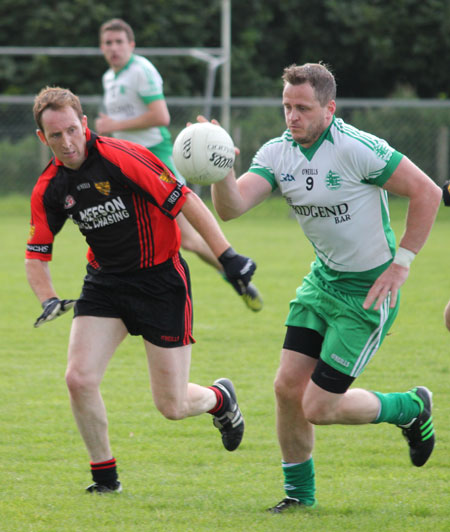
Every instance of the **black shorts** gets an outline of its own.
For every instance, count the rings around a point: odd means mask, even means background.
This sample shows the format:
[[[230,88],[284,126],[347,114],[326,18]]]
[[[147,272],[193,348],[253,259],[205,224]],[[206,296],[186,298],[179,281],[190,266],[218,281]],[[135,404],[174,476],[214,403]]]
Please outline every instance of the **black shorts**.
[[[74,316],[90,316],[120,318],[124,323],[129,333],[133,335],[141,335],[146,340],[160,347],[176,347],[196,342],[192,336],[193,314],[189,270],[183,258],[178,254],[171,259],[151,268],[123,274],[114,274],[98,272],[88,265],[81,295],[75,306]]]
[[[283,346],[283,348],[304,354],[318,360],[318,362],[310,379],[318,386],[327,391],[340,394],[345,393],[355,379],[339,371],[332,367],[324,361],[320,359],[320,354],[323,341],[323,337],[317,331],[302,327],[288,326]]]

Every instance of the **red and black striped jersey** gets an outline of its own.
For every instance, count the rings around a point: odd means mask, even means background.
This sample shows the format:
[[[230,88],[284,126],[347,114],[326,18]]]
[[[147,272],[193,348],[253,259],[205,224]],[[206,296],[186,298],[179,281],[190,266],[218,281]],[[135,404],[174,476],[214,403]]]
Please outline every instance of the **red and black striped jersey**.
[[[31,198],[31,230],[27,245],[26,257],[46,261],[51,260],[54,237],[61,229],[68,217],[76,224],[89,245],[87,259],[92,266],[105,272],[117,273],[149,268],[166,261],[178,252],[180,245],[180,232],[175,220],[186,199],[189,189],[177,181],[171,171],[154,155],[144,147],[127,141],[98,136],[88,129],[86,133],[87,143],[87,156],[79,170],[72,170],[64,166],[57,158],[53,157],[35,185]]]

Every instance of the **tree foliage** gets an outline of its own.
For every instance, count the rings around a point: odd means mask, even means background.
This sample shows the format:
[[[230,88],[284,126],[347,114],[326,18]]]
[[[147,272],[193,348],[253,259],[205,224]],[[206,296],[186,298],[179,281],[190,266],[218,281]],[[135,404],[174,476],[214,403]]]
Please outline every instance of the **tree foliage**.
[[[419,97],[428,98],[446,97],[450,90],[446,65],[442,68],[442,60],[450,55],[450,2],[446,0],[317,0],[249,0],[243,1],[233,0],[232,5],[232,96],[279,96],[281,70],[289,64],[322,61],[328,64],[336,75],[340,97],[386,97],[407,86]],[[220,47],[220,0],[199,3],[186,0],[153,0],[149,2],[124,2],[120,0],[48,0],[44,2],[25,0],[2,0],[0,7],[0,46],[97,46],[99,24],[112,17],[122,17],[134,27],[138,47]],[[48,84],[68,86],[80,94],[99,94],[101,90],[101,76],[106,66],[102,57],[68,58],[41,56],[26,57],[0,55],[0,93],[31,94]],[[166,95],[202,95],[205,81],[205,65],[186,57],[168,58],[151,58],[164,77]]]

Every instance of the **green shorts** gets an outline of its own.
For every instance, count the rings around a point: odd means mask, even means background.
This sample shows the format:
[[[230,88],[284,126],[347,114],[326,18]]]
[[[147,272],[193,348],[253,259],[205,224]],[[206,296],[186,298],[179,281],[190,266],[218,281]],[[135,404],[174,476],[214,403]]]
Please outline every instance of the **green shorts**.
[[[398,312],[400,298],[398,297],[395,308],[389,308],[390,297],[387,298],[378,311],[372,309],[366,310],[362,306],[365,299],[364,295],[352,295],[338,291],[328,283],[316,275],[310,273],[296,292],[296,298],[290,302],[290,311],[285,323],[288,326],[309,328],[315,330],[324,338],[320,355],[322,360],[340,372],[355,378],[360,375],[379,347],[395,319]]]

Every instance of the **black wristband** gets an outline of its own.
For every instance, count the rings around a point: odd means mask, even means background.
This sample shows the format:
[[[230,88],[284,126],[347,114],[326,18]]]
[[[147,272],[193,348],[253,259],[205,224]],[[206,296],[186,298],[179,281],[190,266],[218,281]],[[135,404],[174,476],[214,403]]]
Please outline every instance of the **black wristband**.
[[[218,258],[219,262],[222,264],[228,260],[236,256],[238,254],[237,253],[231,246],[225,250]]]
[[[41,303],[41,307],[44,309],[51,301],[58,300],[58,298],[56,297],[51,297]]]

